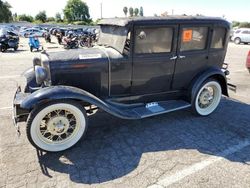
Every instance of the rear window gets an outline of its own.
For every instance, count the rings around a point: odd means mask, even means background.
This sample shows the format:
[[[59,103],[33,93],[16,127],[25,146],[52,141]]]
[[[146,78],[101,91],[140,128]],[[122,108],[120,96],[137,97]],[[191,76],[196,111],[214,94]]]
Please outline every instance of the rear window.
[[[216,49],[220,49],[224,47],[225,36],[226,34],[226,29],[221,27],[217,27],[219,28],[214,28],[213,33],[212,39],[211,48]]]
[[[182,33],[181,46],[180,51],[187,51],[200,50],[204,50],[206,47],[207,38],[208,34],[208,27],[190,27],[186,28],[183,28]]]
[[[162,53],[171,52],[172,46],[173,32],[173,28],[167,28],[163,27],[165,28],[148,28],[138,29],[137,28],[135,38],[136,36],[135,43],[135,53],[138,54],[160,53]]]

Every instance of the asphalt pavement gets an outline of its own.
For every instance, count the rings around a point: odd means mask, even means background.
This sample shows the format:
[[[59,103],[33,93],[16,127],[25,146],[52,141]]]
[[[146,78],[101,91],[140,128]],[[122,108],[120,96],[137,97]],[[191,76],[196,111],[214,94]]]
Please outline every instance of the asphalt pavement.
[[[28,51],[27,42],[23,40],[19,52],[0,53],[0,160],[0,188],[29,187],[117,187],[128,188],[149,187],[153,188],[172,187],[250,187],[250,75],[245,67],[246,54],[250,49],[250,45],[237,45],[230,43],[226,59],[229,64],[230,76],[230,82],[237,85],[237,93],[230,92],[231,98],[223,98],[217,110],[211,115],[207,117],[198,117],[193,115],[189,109],[135,121],[121,120],[103,112],[98,113],[90,117],[89,126],[86,137],[79,142],[76,146],[64,152],[52,153],[40,152],[33,148],[26,138],[25,129],[25,124],[21,122],[21,137],[17,137],[11,119],[11,105],[17,82],[21,83],[25,82],[19,75],[32,65],[32,58],[40,53],[32,53]],[[52,47],[48,50],[60,50],[56,43],[49,45],[44,43],[45,47]]]

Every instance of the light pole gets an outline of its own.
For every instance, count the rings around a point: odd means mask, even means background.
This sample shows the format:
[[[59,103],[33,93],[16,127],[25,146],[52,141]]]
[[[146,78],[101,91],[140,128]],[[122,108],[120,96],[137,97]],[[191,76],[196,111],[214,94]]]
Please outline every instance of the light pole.
[[[102,7],[102,1],[100,4],[101,17],[102,20],[103,16],[103,14],[102,16],[103,12]]]

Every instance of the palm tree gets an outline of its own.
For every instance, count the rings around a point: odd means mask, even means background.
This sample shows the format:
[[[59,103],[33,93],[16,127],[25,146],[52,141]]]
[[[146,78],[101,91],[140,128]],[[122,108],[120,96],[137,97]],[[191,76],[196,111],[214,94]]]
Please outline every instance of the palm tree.
[[[135,8],[134,11],[134,15],[137,17],[139,13],[139,9],[137,8]]]
[[[142,16],[144,16],[143,7],[140,7],[139,15]]]
[[[127,7],[124,7],[123,10],[124,13],[127,18],[128,8]]]
[[[130,17],[133,17],[134,13],[134,9],[131,7],[130,6],[129,11]]]

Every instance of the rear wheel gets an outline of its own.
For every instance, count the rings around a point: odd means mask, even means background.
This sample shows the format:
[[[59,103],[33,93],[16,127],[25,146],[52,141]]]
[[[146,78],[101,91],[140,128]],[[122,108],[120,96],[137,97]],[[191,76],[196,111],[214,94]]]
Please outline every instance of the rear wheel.
[[[192,103],[192,108],[195,113],[202,116],[206,116],[211,114],[211,113],[215,111],[219,104],[221,99],[222,93],[222,91],[221,86],[219,82],[215,80],[209,79],[210,80],[205,81],[200,88],[196,94],[195,93],[194,99]]]
[[[33,47],[31,45],[30,49],[31,53],[33,51]]]
[[[241,43],[241,39],[239,38],[235,38],[234,41],[235,44],[240,44]]]
[[[85,133],[87,129],[87,118],[86,113],[84,108],[77,103],[70,101],[66,102],[55,102],[46,104],[33,110],[30,115],[28,119],[27,126],[27,136],[32,145],[37,148],[45,151],[56,152],[65,150],[71,147],[77,143]]]

